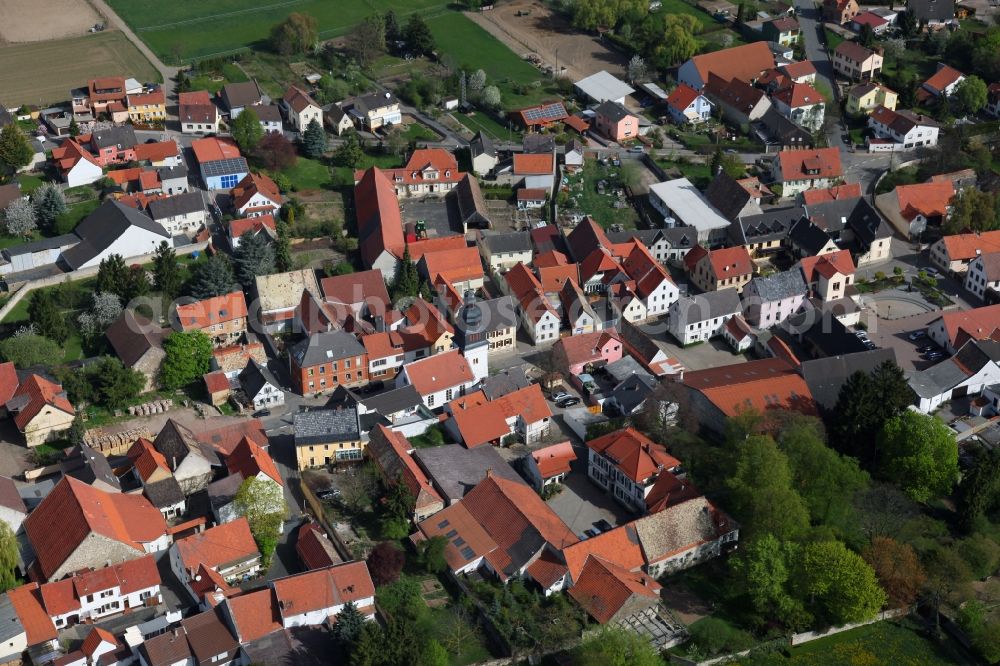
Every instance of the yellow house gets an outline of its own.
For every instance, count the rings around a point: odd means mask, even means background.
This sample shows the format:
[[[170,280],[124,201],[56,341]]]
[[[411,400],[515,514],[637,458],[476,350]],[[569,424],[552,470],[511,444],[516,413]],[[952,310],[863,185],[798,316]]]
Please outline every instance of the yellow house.
[[[30,375],[19,382],[12,363],[0,364],[0,391],[10,392],[10,397],[6,401],[6,408],[12,416],[16,426],[23,435],[28,448],[38,446],[48,441],[59,438],[72,424],[75,414],[75,409],[68,399],[61,385],[37,375]]]
[[[895,110],[898,96],[896,92],[879,83],[868,82],[858,84],[851,88],[848,94],[846,106],[847,112],[852,115],[867,114],[879,106],[884,106],[891,110]]]
[[[359,416],[356,407],[343,407],[335,409],[318,409],[296,414],[294,420],[295,443],[297,466],[299,471],[318,467],[361,462],[368,438],[361,436]]]
[[[152,92],[133,95],[128,95],[128,115],[131,122],[138,123],[163,122],[166,116],[165,96],[163,90],[161,89]]]

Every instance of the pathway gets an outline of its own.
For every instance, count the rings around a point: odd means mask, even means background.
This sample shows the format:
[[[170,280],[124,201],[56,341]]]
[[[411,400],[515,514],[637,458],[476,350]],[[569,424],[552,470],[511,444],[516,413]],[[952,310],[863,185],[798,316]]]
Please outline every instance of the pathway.
[[[104,0],[89,0],[96,10],[104,16],[111,25],[121,31],[151,63],[159,72],[163,79],[163,89],[169,106],[169,101],[175,97],[175,78],[180,68],[167,66],[157,56],[133,31]],[[168,110],[168,115],[174,116],[176,114],[170,114]]]

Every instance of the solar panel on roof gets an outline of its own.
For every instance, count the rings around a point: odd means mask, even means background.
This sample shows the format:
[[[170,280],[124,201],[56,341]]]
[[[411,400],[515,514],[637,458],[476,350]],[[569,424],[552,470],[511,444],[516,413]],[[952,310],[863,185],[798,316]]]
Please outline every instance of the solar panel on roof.
[[[522,112],[526,120],[532,121],[549,120],[555,120],[563,117],[567,115],[564,107],[562,103],[553,103],[537,107],[527,109]]]

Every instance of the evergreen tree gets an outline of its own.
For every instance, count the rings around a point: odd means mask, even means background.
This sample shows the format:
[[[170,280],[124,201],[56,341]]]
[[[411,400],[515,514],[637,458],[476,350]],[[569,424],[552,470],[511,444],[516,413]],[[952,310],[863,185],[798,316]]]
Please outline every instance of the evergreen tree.
[[[183,280],[177,265],[176,253],[164,240],[155,252],[153,260],[153,285],[156,290],[161,292],[165,300],[170,301],[176,298],[180,293]]]
[[[38,222],[43,226],[53,230],[56,219],[67,211],[67,207],[63,193],[58,187],[50,183],[45,183],[32,194],[32,202],[34,206]]]
[[[0,130],[0,173],[12,174],[30,163],[33,155],[33,151],[28,142],[26,137],[17,125],[12,123]]]
[[[401,39],[401,29],[396,15],[394,11],[390,9],[384,16],[384,22],[385,38],[387,42],[397,41]]]
[[[420,12],[416,12],[411,14],[407,22],[405,33],[406,42],[411,51],[417,55],[429,55],[435,50],[435,44],[434,39],[429,27]]]
[[[69,135],[71,138],[75,138],[80,135],[80,130],[79,126],[73,117],[69,126]]]
[[[288,223],[279,219],[277,226],[277,236],[274,247],[274,252],[275,266],[278,272],[285,272],[291,270],[293,265],[291,254]]]
[[[234,269],[236,278],[241,285],[248,286],[253,283],[256,276],[275,273],[275,254],[273,246],[262,234],[247,234],[242,237],[239,245],[234,254]]]
[[[200,300],[230,293],[235,289],[236,283],[230,263],[225,256],[218,254],[211,257],[197,268],[190,285],[190,292],[193,297]]]
[[[326,150],[327,146],[327,138],[324,130],[318,121],[315,118],[311,120],[302,136],[302,141],[303,151],[307,157],[314,159],[318,159],[322,157]]]
[[[349,601],[336,616],[336,622],[333,628],[333,634],[336,641],[344,648],[346,652],[350,652],[350,648],[358,638],[366,622],[363,615],[358,611],[357,607],[353,602]]]
[[[249,152],[255,148],[263,136],[263,130],[260,124],[259,118],[256,113],[252,108],[245,108],[231,123],[230,131],[232,136],[242,151]]]
[[[411,260],[408,245],[406,244],[400,266],[398,267],[396,277],[392,289],[392,297],[397,300],[404,297],[414,297],[418,294],[420,287],[420,282],[416,267]]]
[[[995,506],[1000,485],[1000,450],[992,449],[988,451],[980,451],[976,453],[972,467],[964,474],[958,490],[958,507],[959,523],[965,532],[974,532],[983,520],[984,515]]]
[[[50,291],[46,290],[37,290],[31,296],[28,307],[29,319],[40,335],[59,343],[64,343],[69,336],[70,332],[64,317]]]
[[[117,254],[113,254],[101,260],[97,277],[96,288],[99,292],[111,293],[123,298],[127,295],[129,283],[129,270],[122,256]]]
[[[148,295],[151,290],[151,286],[147,272],[142,266],[134,265],[136,266],[130,266],[126,274],[125,291],[121,298],[127,303],[133,299],[143,296]]]

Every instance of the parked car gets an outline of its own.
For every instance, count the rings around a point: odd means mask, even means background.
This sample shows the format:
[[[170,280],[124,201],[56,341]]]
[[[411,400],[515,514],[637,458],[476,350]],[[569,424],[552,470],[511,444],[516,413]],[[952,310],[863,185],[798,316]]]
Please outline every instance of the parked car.
[[[575,397],[570,396],[561,400],[555,403],[557,406],[564,409],[570,407],[580,404],[580,399]]]
[[[317,498],[323,500],[327,500],[336,498],[341,495],[341,491],[337,488],[331,488],[324,490],[317,493]]]
[[[929,361],[936,361],[944,359],[947,355],[942,351],[931,351],[924,354],[924,358]]]
[[[907,336],[910,341],[916,341],[927,336],[926,331],[920,330],[912,332]]]
[[[916,349],[917,353],[923,354],[934,351],[938,348],[936,344],[930,343],[932,344],[926,344]]]
[[[929,266],[922,269],[920,269],[928,275],[935,277],[939,275],[938,269],[934,267]]]
[[[263,418],[271,416],[271,412],[267,409],[263,409],[253,413],[253,418]]]
[[[561,391],[554,394],[549,399],[557,403],[562,400],[568,398],[573,397],[565,391]]]
[[[637,145],[632,147],[628,149],[630,153],[641,154],[645,152],[645,148],[641,145]]]

